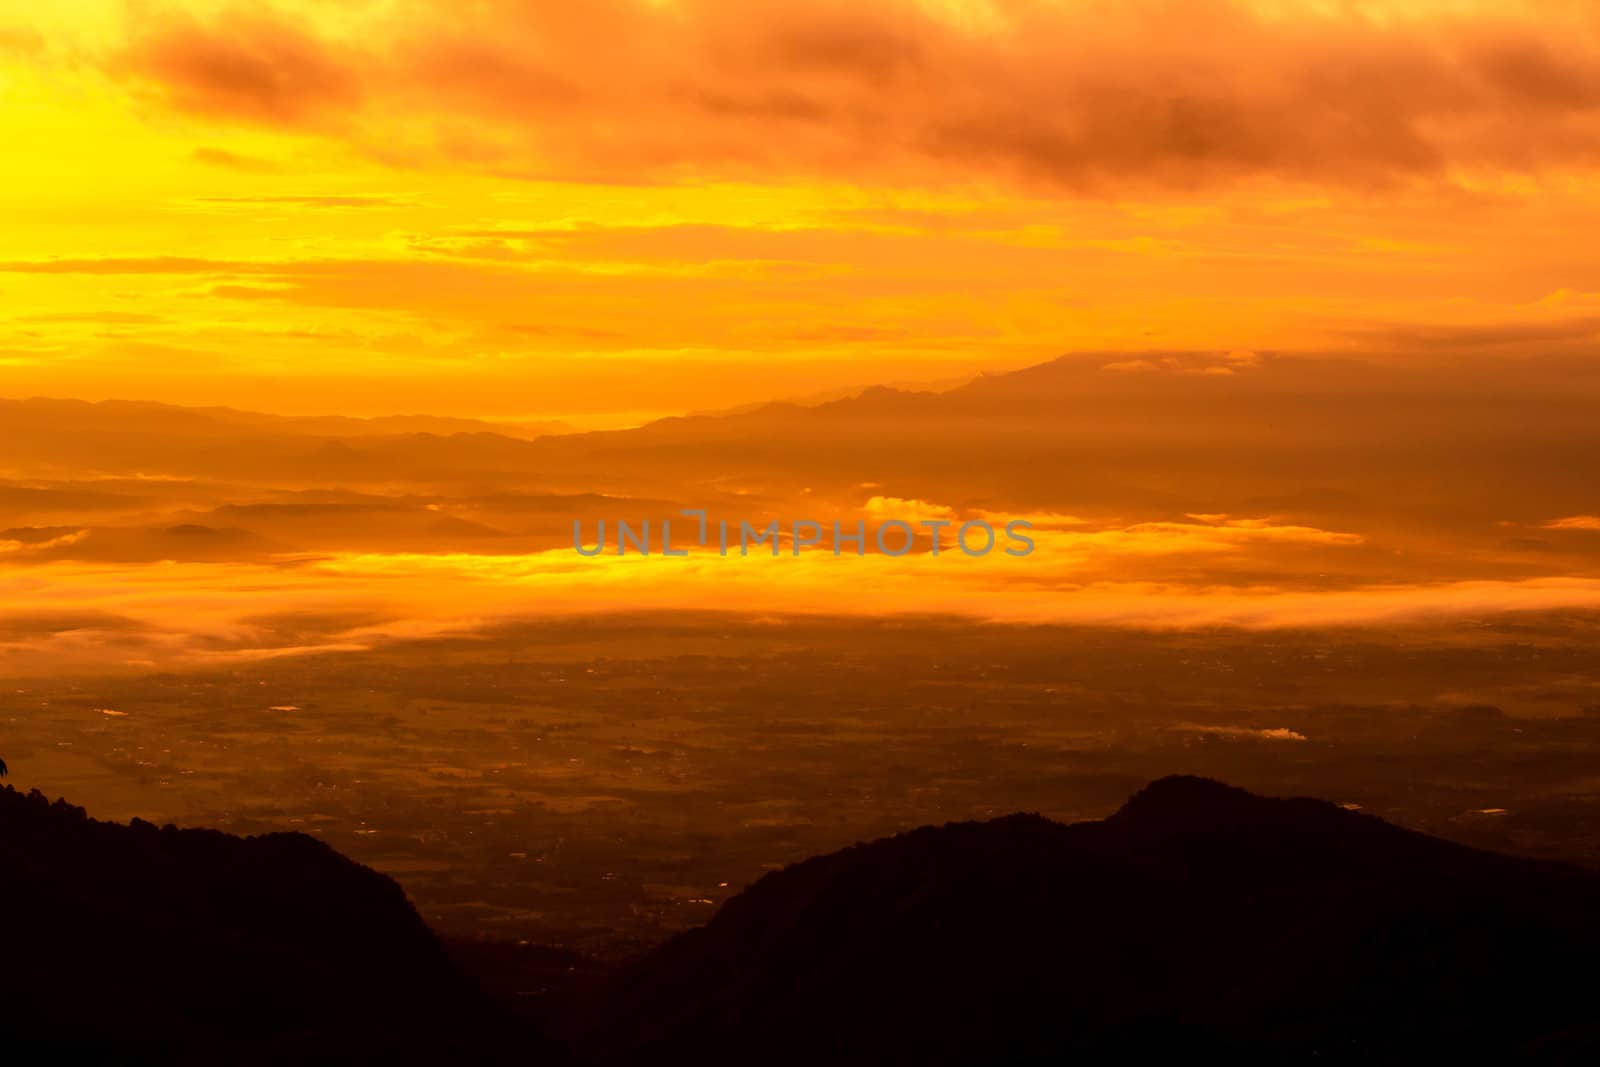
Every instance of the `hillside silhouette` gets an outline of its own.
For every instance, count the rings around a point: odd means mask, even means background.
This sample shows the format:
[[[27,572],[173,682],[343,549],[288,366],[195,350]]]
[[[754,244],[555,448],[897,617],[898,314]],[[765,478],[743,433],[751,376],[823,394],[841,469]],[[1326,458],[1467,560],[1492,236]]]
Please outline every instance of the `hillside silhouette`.
[[[443,1062],[453,1055],[478,1063],[515,1048],[518,1063],[550,1063],[548,1046],[488,1011],[471,983],[456,972],[433,935],[392,880],[349,860],[310,836],[294,833],[242,838],[215,831],[98,822],[78,807],[8,788],[0,789],[0,913],[6,917],[0,985],[0,1045],[11,1062],[374,1062]]]
[[[1267,799],[1202,778],[1157,780],[1105,821],[1065,825],[1027,814],[918,830],[815,858],[767,876],[727,903],[706,927],[681,934],[618,978],[587,1039],[592,1054],[612,1062],[949,1064],[1144,1061],[1153,1056],[1211,1053],[1238,1061],[1386,1062],[1445,1058],[1591,1063],[1600,1043],[1595,1004],[1600,984],[1600,875],[1584,869],[1487,853],[1401,829],[1322,801]]]
[[[1409,831],[1319,800],[1263,798],[1204,778],[1168,777],[1148,785],[1107,820],[1066,825],[1032,814],[924,828],[807,860],[765,877],[727,902],[714,918],[601,979],[588,975],[533,1014],[555,1025],[570,1014],[571,1053],[487,1002],[457,963],[504,990],[540,986],[585,968],[561,951],[483,945],[450,960],[395,883],[300,833],[241,838],[214,831],[97,822],[66,802],[0,789],[0,905],[9,919],[0,980],[0,1043],[20,1062],[457,1062],[976,1064],[1147,1062],[1156,1057],[1212,1055],[1234,1062],[1591,1062],[1599,1048],[1600,872],[1485,852]]]

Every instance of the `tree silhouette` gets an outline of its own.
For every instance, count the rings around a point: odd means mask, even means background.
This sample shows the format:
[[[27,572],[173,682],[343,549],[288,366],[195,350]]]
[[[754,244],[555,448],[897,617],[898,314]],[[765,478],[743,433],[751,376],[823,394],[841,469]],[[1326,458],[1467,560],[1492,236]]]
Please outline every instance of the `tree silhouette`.
[[[3,759],[0,759],[0,778],[5,777],[8,772],[7,767]]]

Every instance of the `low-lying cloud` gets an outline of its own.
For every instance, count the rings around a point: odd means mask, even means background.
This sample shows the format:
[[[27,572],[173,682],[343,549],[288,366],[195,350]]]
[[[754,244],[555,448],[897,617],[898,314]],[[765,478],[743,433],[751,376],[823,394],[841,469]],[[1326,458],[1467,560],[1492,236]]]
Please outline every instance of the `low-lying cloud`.
[[[703,610],[708,605],[750,615],[947,615],[979,621],[1172,629],[1216,627],[1263,629],[1407,624],[1514,612],[1600,610],[1600,579],[1579,577],[1362,585],[1328,590],[1127,580],[1084,580],[1076,557],[1042,552],[1028,559],[870,556],[840,560],[823,551],[793,557],[737,559],[701,554],[685,559],[626,557],[581,558],[566,550],[514,556],[343,554],[290,566],[237,563],[175,563],[129,567],[64,563],[0,572],[0,673],[15,676],[68,668],[92,672],[202,666],[367,648],[390,641],[473,634],[529,618]]]

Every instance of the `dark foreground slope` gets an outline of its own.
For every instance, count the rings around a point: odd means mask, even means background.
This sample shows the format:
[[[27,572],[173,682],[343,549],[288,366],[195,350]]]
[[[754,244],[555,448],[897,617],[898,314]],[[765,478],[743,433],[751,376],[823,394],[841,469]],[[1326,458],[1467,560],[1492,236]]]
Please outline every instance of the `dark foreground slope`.
[[[1320,801],[1267,799],[1199,778],[1167,778],[1148,786],[1109,820],[1067,826],[1029,815],[922,829],[810,860],[766,877],[727,904],[707,927],[677,937],[619,979],[588,1040],[591,1056],[628,1062],[936,1064],[1147,1061],[1153,1056],[1219,1053],[1237,1061],[1434,1062],[1447,1055],[1468,1061],[1592,1062],[1600,1044],[1600,874],[1481,852],[1401,829]]]
[[[6,788],[0,794],[0,1053],[10,1062],[40,1062],[66,1058],[128,1062],[411,1062],[490,1059],[491,1049],[514,1050],[519,1064],[549,1062],[537,1041],[491,1016],[449,962],[396,883],[300,833],[242,839],[219,832],[97,822],[74,806]]]

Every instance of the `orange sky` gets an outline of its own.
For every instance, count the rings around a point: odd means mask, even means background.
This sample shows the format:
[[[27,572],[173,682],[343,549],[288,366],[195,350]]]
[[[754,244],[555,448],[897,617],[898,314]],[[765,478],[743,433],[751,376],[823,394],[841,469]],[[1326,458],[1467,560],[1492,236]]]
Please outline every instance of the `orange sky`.
[[[1053,3],[1042,0],[483,0],[293,3],[58,0],[0,11],[0,126],[7,144],[0,199],[0,395],[111,396],[301,412],[580,416],[602,422],[889,381],[938,381],[1084,348],[1526,352],[1585,343],[1600,323],[1592,234],[1600,231],[1600,8],[1582,3]]]

